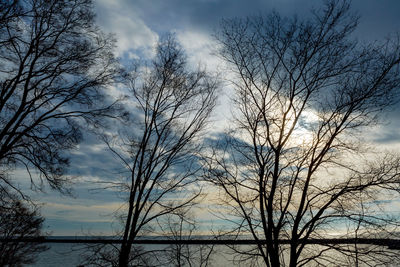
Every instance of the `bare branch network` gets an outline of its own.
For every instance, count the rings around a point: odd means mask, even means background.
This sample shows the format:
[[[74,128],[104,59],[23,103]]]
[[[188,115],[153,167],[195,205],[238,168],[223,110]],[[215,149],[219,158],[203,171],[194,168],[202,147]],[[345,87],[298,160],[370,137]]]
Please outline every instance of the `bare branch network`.
[[[268,15],[223,20],[215,35],[217,56],[228,65],[223,77],[230,77],[228,89],[232,91],[233,117],[224,133],[208,132],[222,79],[200,67],[191,66],[184,51],[172,33],[158,41],[153,59],[133,62],[131,69],[123,68],[113,54],[114,40],[101,32],[94,22],[93,3],[89,0],[21,0],[0,2],[0,189],[3,196],[0,215],[2,250],[21,244],[20,250],[33,256],[45,249],[38,243],[73,241],[41,238],[42,219],[14,178],[13,171],[24,168],[32,188],[42,189],[44,184],[66,194],[72,179],[66,174],[69,163],[68,152],[77,147],[87,129],[96,130],[101,142],[118,161],[123,171],[102,180],[103,189],[119,191],[124,203],[115,213],[120,227],[116,232],[117,240],[79,239],[72,242],[87,243],[84,262],[97,266],[209,266],[212,262],[216,244],[224,243],[235,256],[234,263],[250,266],[379,266],[400,263],[399,251],[381,247],[399,248],[400,218],[388,205],[400,197],[400,155],[369,144],[363,139],[388,108],[398,103],[400,80],[400,39],[398,35],[372,44],[360,44],[352,36],[359,23],[347,0],[328,0],[304,19],[297,17],[284,18],[275,12]],[[225,229],[217,229],[213,241],[195,239],[204,228],[196,217],[196,208],[208,203],[219,220],[224,220]],[[168,244],[165,248],[148,251],[137,244]],[[165,240],[143,240],[149,234],[164,236]],[[110,93],[119,90],[127,94],[122,100]],[[28,218],[16,228],[12,222]],[[32,234],[25,237],[22,225]],[[209,192],[216,192],[211,204]]]

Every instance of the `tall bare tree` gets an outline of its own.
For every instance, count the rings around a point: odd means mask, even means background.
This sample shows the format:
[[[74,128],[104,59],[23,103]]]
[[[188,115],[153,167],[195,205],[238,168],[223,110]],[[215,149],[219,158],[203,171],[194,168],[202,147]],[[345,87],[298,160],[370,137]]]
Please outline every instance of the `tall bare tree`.
[[[239,233],[248,234],[259,242],[255,250],[242,251],[247,257],[258,257],[268,266],[299,266],[340,264],[339,253],[353,257],[357,254],[357,264],[377,264],[378,260],[394,260],[398,254],[380,250],[375,253],[356,253],[357,246],[343,246],[328,244],[317,246],[309,244],[310,239],[326,238],[332,232],[340,233],[347,229],[341,237],[348,238],[377,236],[384,230],[395,232],[398,225],[398,218],[390,218],[391,213],[378,212],[374,199],[378,196],[390,197],[390,192],[400,192],[400,157],[391,155],[378,160],[376,155],[371,155],[371,163],[365,160],[368,156],[359,139],[360,133],[376,122],[377,116],[381,111],[395,102],[400,83],[399,67],[400,57],[399,40],[393,39],[371,45],[362,45],[353,40],[351,35],[357,25],[358,18],[351,14],[348,1],[327,1],[322,9],[313,12],[309,19],[282,18],[277,12],[265,17],[225,20],[216,36],[220,46],[219,55],[230,65],[236,96],[233,101],[237,111],[234,115],[236,128],[232,129],[225,140],[220,142],[205,164],[209,171],[205,178],[220,188],[225,194],[221,200],[224,206],[230,206],[232,212],[229,218]]]
[[[114,107],[111,103],[105,105],[103,87],[111,81],[116,72],[114,59],[112,54],[113,40],[109,37],[102,34],[94,23],[94,17],[91,0],[56,1],[38,0],[19,0],[15,1],[2,1],[0,5],[0,118],[0,150],[1,186],[17,188],[8,174],[9,170],[17,166],[26,167],[30,176],[33,169],[39,172],[39,183],[31,178],[32,183],[39,186],[44,179],[55,189],[62,190],[66,181],[62,176],[68,163],[68,159],[64,151],[73,148],[81,139],[80,125],[78,121],[85,120],[95,126],[99,126],[99,119]]]
[[[114,139],[108,139],[107,143],[112,151],[119,157],[129,172],[127,180],[122,184],[122,188],[126,194],[127,202],[126,212],[122,218],[124,229],[122,235],[122,243],[119,254],[119,266],[128,266],[132,245],[137,237],[147,229],[156,225],[156,221],[160,216],[178,214],[181,209],[191,205],[200,194],[195,185],[196,175],[200,168],[197,162],[198,153],[202,146],[201,138],[211,113],[216,103],[217,80],[201,69],[190,70],[182,49],[178,44],[173,36],[167,36],[158,43],[155,59],[146,65],[138,67],[128,77],[132,97],[131,102],[133,118],[132,122],[124,132],[120,132]]]

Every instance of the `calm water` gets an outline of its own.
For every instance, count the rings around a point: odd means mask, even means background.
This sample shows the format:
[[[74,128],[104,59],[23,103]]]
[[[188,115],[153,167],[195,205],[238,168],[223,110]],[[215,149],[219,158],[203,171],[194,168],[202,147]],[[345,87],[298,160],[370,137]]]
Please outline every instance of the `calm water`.
[[[40,254],[37,259],[36,263],[24,266],[37,267],[55,267],[59,266],[64,267],[77,267],[81,262],[81,255],[84,250],[84,245],[76,244],[51,243],[47,244],[50,248],[50,249]],[[223,246],[216,246],[216,247],[213,259],[213,264],[210,266],[216,266],[220,267],[227,266],[232,266],[231,257],[224,251],[225,247]],[[151,249],[162,250],[165,245],[144,245],[145,248],[150,250]]]
[[[84,250],[84,245],[80,244],[63,244],[51,243],[47,245],[51,248],[38,256],[38,260],[35,264],[27,265],[25,266],[38,267],[77,267],[81,262],[81,255]],[[231,267],[236,266],[250,266],[248,261],[248,263],[231,262],[235,255],[228,248],[222,245],[218,245],[214,247],[214,251],[211,263],[209,266],[222,267],[227,266]],[[163,250],[165,247],[165,245],[144,245],[144,248],[150,250]],[[400,265],[389,263],[380,266],[398,266]],[[336,266],[352,266],[352,264],[348,263],[346,264],[341,264]],[[396,253],[400,258],[400,251],[391,251]],[[342,255],[336,259],[340,260],[344,256]],[[256,266],[258,265],[253,261],[252,263]],[[259,266],[263,266],[261,263]]]
[[[80,261],[80,257],[81,251],[77,251],[76,248],[77,246],[73,244],[53,243],[47,245],[51,248],[44,252],[39,255],[35,264],[26,265],[26,266],[45,267],[54,267],[58,266],[67,267],[75,267],[79,265]]]

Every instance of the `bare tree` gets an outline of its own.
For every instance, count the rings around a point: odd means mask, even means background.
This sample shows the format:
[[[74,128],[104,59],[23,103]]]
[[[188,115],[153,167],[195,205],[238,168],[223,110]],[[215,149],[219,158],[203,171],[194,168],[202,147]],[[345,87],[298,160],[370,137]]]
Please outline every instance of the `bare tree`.
[[[380,237],[384,231],[395,233],[399,218],[391,218],[391,214],[379,211],[377,207],[379,197],[390,199],[391,192],[399,192],[400,178],[400,163],[398,155],[389,155],[378,161],[378,153],[363,149],[360,133],[375,123],[381,111],[395,102],[400,82],[399,77],[400,48],[398,39],[372,45],[360,45],[350,37],[357,24],[357,18],[350,11],[348,1],[328,1],[321,10],[314,11],[308,20],[281,18],[277,12],[265,17],[224,20],[216,37],[220,45],[219,55],[230,65],[236,96],[233,101],[237,111],[234,115],[236,125],[212,152],[205,165],[208,170],[205,178],[220,188],[225,194],[221,200],[224,206],[230,206],[232,213],[226,218],[237,225],[238,234],[248,234],[260,243],[252,250],[242,251],[243,255],[253,258],[258,257],[268,266],[340,265],[338,253],[354,258],[356,250],[363,246],[313,245],[308,242],[313,239],[327,238],[331,232],[341,233],[343,238]],[[357,255],[357,264],[372,264],[371,258],[377,261],[398,259],[398,253],[381,250],[375,251],[369,247]]]
[[[44,219],[40,215],[36,207],[27,202],[23,202],[15,195],[1,189],[0,192],[0,238],[2,239],[0,245],[0,266],[21,266],[24,264],[34,263],[36,255],[48,249],[48,247],[42,244],[33,242],[21,242],[17,239],[26,238],[33,238],[40,237],[42,234],[41,230]]]
[[[115,107],[112,103],[105,104],[103,87],[110,83],[116,72],[114,59],[112,54],[113,40],[101,33],[94,23],[94,17],[91,0],[56,1],[38,0],[23,0],[19,1],[2,1],[0,7],[0,84],[1,88],[0,99],[0,150],[1,186],[17,188],[8,174],[9,170],[17,166],[25,167],[31,177],[32,185],[39,187],[43,181],[47,180],[51,187],[62,191],[66,181],[62,176],[68,163],[68,159],[64,151],[74,148],[81,138],[80,125],[79,121],[84,120],[97,127],[102,116]],[[39,173],[39,183],[33,179],[31,172],[35,168]]]
[[[128,263],[129,266],[201,266],[212,266],[214,251],[214,245],[210,244],[189,244],[181,241],[188,241],[201,238],[197,223],[194,219],[194,215],[191,211],[192,206],[188,206],[183,209],[175,210],[173,214],[167,214],[156,219],[155,225],[159,229],[157,238],[162,236],[163,241],[167,240],[171,241],[169,245],[163,244],[157,244],[158,239],[154,239],[154,244],[144,246],[133,243],[129,256]],[[103,244],[88,244],[78,249],[83,251],[81,254],[81,265],[99,266],[103,267],[110,266],[119,266],[119,254],[120,248],[118,244]]]
[[[182,241],[189,241],[195,238],[200,238],[198,225],[195,219],[195,215],[191,211],[190,207],[176,212],[176,214],[165,216],[157,222],[162,232],[165,233],[165,237],[170,240],[176,242],[166,247],[162,256],[165,259],[162,266],[174,266],[178,267],[189,266],[196,266],[203,267],[212,266],[212,258],[214,250],[214,245],[202,244],[183,244]]]
[[[216,103],[216,90],[218,86],[217,80],[201,69],[190,70],[187,64],[185,55],[173,36],[167,36],[158,44],[155,59],[143,66],[136,66],[135,70],[127,77],[131,91],[131,107],[133,118],[125,131],[121,131],[116,137],[105,139],[108,146],[123,163],[128,171],[128,177],[126,181],[115,186],[120,186],[126,197],[127,205],[123,212],[122,221],[124,225],[122,236],[122,243],[119,254],[119,266],[128,266],[132,245],[137,237],[148,231],[154,232],[157,218],[161,216],[175,214],[179,210],[191,205],[201,192],[195,185],[197,179],[196,175],[200,169],[198,162],[198,152],[202,147],[201,136],[206,126],[210,115]]]

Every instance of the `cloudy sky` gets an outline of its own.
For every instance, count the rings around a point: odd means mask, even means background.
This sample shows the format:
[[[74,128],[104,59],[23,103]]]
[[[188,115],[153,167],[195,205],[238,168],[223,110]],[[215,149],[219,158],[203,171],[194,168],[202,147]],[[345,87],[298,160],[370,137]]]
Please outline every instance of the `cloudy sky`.
[[[94,0],[98,25],[106,32],[115,34],[117,41],[116,53],[125,63],[132,59],[151,57],[154,53],[154,45],[161,36],[169,31],[175,33],[179,41],[186,51],[191,64],[202,64],[212,71],[218,71],[221,63],[211,52],[215,46],[212,35],[222,18],[242,17],[247,16],[265,14],[275,10],[285,15],[290,16],[296,13],[300,16],[307,16],[309,9],[321,4],[321,0],[153,0]],[[81,235],[86,233],[99,234],[112,234],[113,230],[117,225],[112,222],[112,214],[120,205],[120,200],[117,193],[112,190],[94,190],[102,186],[95,182],[120,175],[116,162],[112,155],[104,151],[104,147],[93,136],[88,136],[80,146],[78,150],[72,152],[72,158],[70,175],[75,177],[76,181],[74,188],[73,197],[62,196],[58,193],[48,190],[35,196],[43,204],[42,213],[46,219],[46,230],[54,235]],[[352,5],[354,11],[361,16],[360,24],[355,34],[358,39],[364,42],[369,41],[380,40],[389,34],[400,30],[400,19],[398,15],[400,8],[400,0],[354,0]],[[385,147],[400,147],[400,108],[392,111],[385,116],[385,124],[373,130],[367,138],[371,141]],[[226,97],[222,97],[218,111],[218,119],[229,117],[229,109]],[[205,210],[199,220],[205,224],[210,223],[205,217],[210,217]],[[228,95],[229,90],[228,86],[222,94]]]

